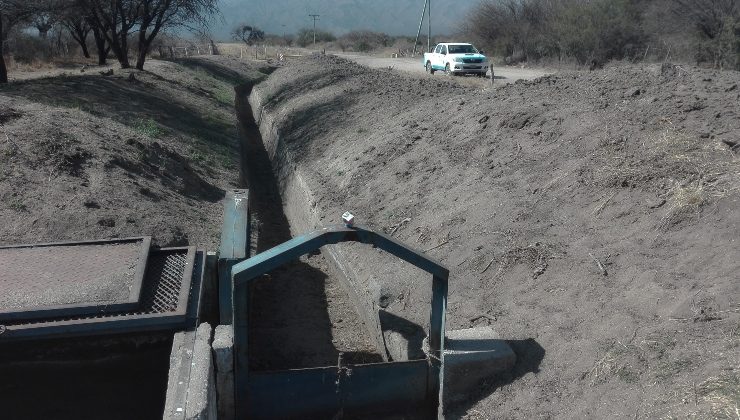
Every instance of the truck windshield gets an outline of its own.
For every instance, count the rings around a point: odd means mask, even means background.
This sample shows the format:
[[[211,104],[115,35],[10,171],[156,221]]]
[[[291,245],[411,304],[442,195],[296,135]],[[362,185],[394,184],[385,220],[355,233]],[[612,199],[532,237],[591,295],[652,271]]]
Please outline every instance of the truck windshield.
[[[450,55],[451,54],[461,54],[478,53],[478,50],[473,46],[469,44],[465,44],[463,45],[450,45],[448,46]]]

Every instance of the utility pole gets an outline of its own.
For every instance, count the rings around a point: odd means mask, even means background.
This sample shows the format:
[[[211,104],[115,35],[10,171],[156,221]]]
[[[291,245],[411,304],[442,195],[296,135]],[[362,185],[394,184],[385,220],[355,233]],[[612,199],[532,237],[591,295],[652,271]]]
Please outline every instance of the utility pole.
[[[428,40],[427,44],[428,44],[426,52],[431,52],[431,0],[428,0],[427,14],[428,20]]]
[[[416,39],[414,43],[414,48],[412,56],[416,54],[416,49],[418,41],[423,25],[424,18],[426,13],[428,24],[428,33],[427,52],[431,52],[431,0],[425,0],[417,33]]]
[[[316,21],[319,20],[320,15],[318,14],[309,14],[309,16],[313,18],[313,44],[315,48],[316,42]]]
[[[424,5],[421,16],[418,29],[416,38],[414,44],[413,53],[412,51],[412,56],[413,58],[416,54],[418,41],[423,24],[424,18],[426,14],[427,6],[429,0],[425,0]]]

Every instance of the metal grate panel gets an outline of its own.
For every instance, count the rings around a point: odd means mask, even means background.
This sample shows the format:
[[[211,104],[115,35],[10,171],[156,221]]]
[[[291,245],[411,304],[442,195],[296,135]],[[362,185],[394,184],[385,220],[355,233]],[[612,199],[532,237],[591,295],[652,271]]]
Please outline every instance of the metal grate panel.
[[[140,306],[134,311],[111,313],[100,313],[92,315],[80,315],[4,322],[5,334],[0,333],[0,343],[6,339],[46,336],[75,335],[82,333],[99,333],[141,329],[153,329],[170,326],[183,325],[187,322],[189,297],[192,293],[195,298],[200,291],[200,282],[204,267],[204,253],[198,253],[197,259],[195,247],[154,250],[150,253],[145,278],[142,286]],[[192,284],[197,277],[197,284]]]
[[[189,264],[187,253],[179,252],[161,252],[152,256],[150,263],[150,268],[147,273],[147,284],[142,297],[142,308],[140,313],[163,313],[177,310],[179,303],[182,286],[185,275],[185,271]],[[190,263],[190,267],[196,268]]]
[[[135,238],[88,242],[73,242],[0,247],[0,301],[0,321],[16,319],[44,318],[69,315],[91,314],[109,311],[135,310],[139,305],[141,290],[151,238],[147,237]]]

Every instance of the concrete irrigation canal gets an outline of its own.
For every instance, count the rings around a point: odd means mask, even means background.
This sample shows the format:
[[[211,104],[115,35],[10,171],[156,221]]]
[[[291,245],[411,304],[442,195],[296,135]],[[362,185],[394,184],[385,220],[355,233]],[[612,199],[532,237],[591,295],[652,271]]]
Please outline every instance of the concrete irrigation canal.
[[[361,418],[437,418],[447,402],[459,399],[485,379],[512,368],[516,359],[512,349],[488,327],[445,331],[448,283],[459,281],[438,261],[386,234],[362,226],[362,215],[337,214],[334,221],[321,220],[315,210],[317,195],[306,183],[291,151],[286,147],[275,122],[280,117],[264,106],[269,100],[259,85],[244,84],[236,87],[236,111],[239,123],[242,186],[225,192],[220,244],[216,250],[195,246],[159,248],[149,236],[104,240],[84,237],[74,241],[0,246],[0,402],[6,418],[208,419]],[[420,279],[413,285],[362,274],[388,262],[402,263]],[[424,297],[402,303],[421,315],[408,319],[389,308],[389,295],[398,296],[412,286]]]

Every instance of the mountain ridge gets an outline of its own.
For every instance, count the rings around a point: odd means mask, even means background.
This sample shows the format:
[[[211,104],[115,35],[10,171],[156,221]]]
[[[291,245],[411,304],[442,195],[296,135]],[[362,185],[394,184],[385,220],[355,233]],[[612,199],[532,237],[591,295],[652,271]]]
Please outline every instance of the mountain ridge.
[[[280,34],[297,32],[300,28],[313,28],[313,20],[307,15],[312,14],[321,15],[316,23],[317,29],[326,30],[339,35],[355,30],[369,30],[391,34],[412,36],[416,34],[424,4],[424,0],[376,0],[372,1],[350,0],[272,0],[268,2],[256,0],[222,0],[220,5],[226,26],[215,35],[228,38],[230,29],[241,23],[253,25],[269,33]],[[479,0],[433,0],[431,4],[432,30],[433,35],[452,34],[458,30],[466,15]],[[426,17],[422,33],[426,33]]]

